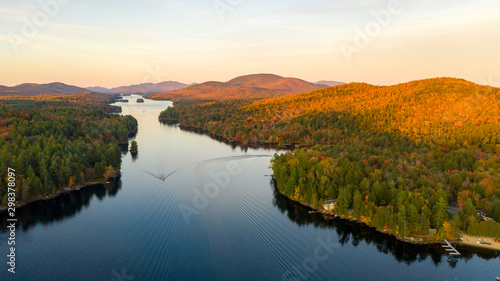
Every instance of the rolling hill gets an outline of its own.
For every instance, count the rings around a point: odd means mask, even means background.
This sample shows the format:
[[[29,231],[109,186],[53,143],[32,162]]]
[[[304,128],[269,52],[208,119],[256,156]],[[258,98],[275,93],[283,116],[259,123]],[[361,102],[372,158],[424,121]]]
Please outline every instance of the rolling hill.
[[[311,83],[295,78],[285,78],[271,74],[255,74],[251,75],[241,76],[225,82],[218,82],[214,81],[202,83],[178,90],[158,94],[150,95],[149,98],[156,99],[174,98],[193,99],[238,99],[261,98],[266,98],[277,97],[296,93],[300,93],[319,89],[320,87]]]
[[[289,92],[294,93],[301,93],[318,89],[320,88],[319,86],[297,78],[285,78],[277,75],[271,74],[255,74],[251,75],[247,75],[238,77],[226,82],[227,84],[236,85],[244,87],[262,88],[267,89],[277,90]]]
[[[273,90],[261,88],[247,87],[243,87],[226,83],[212,81],[194,85],[187,88],[148,96],[149,98],[156,99],[174,98],[191,99],[243,99],[266,98],[281,96],[286,95],[288,92],[281,90]]]
[[[84,92],[88,92],[87,89],[58,82],[44,84],[26,83],[22,84],[12,87],[0,86],[0,95],[28,95],[51,94],[72,94]]]
[[[467,139],[476,142],[482,141],[470,133],[471,127],[480,127],[486,131],[494,131],[494,124],[500,123],[500,88],[479,85],[465,80],[452,78],[437,78],[409,82],[391,86],[377,86],[361,83],[352,83],[287,97],[257,101],[247,109],[256,112],[261,111],[265,108],[287,108],[281,114],[290,116],[301,115],[311,112],[348,112],[354,115],[368,126],[374,129],[389,132],[393,132],[410,137],[426,137],[443,140],[449,138],[450,134],[462,136],[456,140],[463,142]],[[279,115],[280,111],[272,110]]]

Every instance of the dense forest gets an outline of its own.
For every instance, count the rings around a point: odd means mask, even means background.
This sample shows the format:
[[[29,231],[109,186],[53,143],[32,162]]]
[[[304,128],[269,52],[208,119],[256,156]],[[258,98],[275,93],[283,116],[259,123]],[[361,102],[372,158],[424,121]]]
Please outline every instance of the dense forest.
[[[305,93],[261,100],[200,100],[196,102],[175,102],[175,114],[182,125],[200,128],[217,135],[245,144],[254,142],[297,145],[304,148],[273,157],[272,166],[278,189],[291,199],[321,209],[324,200],[336,199],[336,212],[341,215],[357,219],[369,225],[402,237],[412,236],[427,239],[452,239],[460,232],[493,236],[500,236],[500,113],[500,89],[476,84],[464,80],[448,78],[437,78],[384,87],[354,83],[327,88]],[[459,211],[452,215],[449,211],[449,203],[455,203]],[[493,220],[483,221],[477,210],[481,210]],[[436,229],[438,233],[429,235],[429,229]]]
[[[110,103],[120,98],[118,95],[106,94],[88,91],[86,92],[77,93],[69,94],[58,93],[48,94],[26,94],[4,93],[0,93],[0,100],[6,101],[7,100],[12,100],[16,101],[20,100],[43,101],[61,101],[84,102],[88,102],[95,103],[93,102],[104,103]]]
[[[88,102],[62,101],[57,101],[49,97],[47,101],[16,100],[0,101],[0,207],[5,206],[7,201],[7,167],[15,169],[16,181],[16,201],[21,204],[54,194],[64,189],[104,180],[115,175],[119,171],[121,162],[121,151],[118,143],[127,143],[129,134],[137,130],[137,120],[131,116],[121,116],[108,113],[118,111],[115,107],[96,101],[92,103]]]

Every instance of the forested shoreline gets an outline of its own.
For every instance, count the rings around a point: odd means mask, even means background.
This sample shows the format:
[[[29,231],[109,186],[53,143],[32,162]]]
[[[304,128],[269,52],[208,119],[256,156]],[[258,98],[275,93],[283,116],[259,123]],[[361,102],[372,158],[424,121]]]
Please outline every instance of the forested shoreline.
[[[121,152],[119,144],[127,144],[129,134],[137,131],[137,120],[131,116],[122,116],[110,113],[119,111],[119,108],[101,102],[75,101],[60,101],[48,100],[42,101],[10,100],[0,102],[0,208],[5,207],[7,202],[7,168],[15,169],[16,181],[16,204],[21,205],[52,196],[66,190],[98,182],[102,182],[115,175],[119,172],[121,163]]]
[[[348,216],[388,233],[401,237],[420,237],[425,240],[456,239],[461,232],[477,235],[500,236],[500,114],[500,89],[482,86],[460,79],[436,78],[386,87],[380,87],[359,83],[353,83],[285,97],[257,100],[201,100],[194,102],[175,102],[175,109],[167,109],[163,116],[175,115],[181,125],[199,128],[242,144],[255,142],[285,144],[298,144],[309,148],[274,156],[272,166],[277,186],[281,193],[298,202],[321,209],[325,200],[336,199],[335,212],[343,216]],[[449,214],[450,203],[457,208],[456,214]],[[492,220],[483,221],[480,211]]]

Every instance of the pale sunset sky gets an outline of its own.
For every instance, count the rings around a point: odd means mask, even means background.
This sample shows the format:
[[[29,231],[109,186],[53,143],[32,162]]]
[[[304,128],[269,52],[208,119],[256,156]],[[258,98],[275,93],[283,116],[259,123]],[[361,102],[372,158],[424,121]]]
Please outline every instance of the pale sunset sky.
[[[186,83],[210,81],[226,81],[240,75],[259,73],[271,73],[287,77],[297,77],[308,81],[329,80],[348,82],[357,81],[380,85],[388,85],[420,79],[445,76],[462,78],[478,83],[500,87],[500,0],[423,0],[419,1],[375,0],[285,0],[172,0],[118,1],[38,0],[12,1],[0,0],[0,85],[12,86],[26,82],[37,83],[61,82],[82,87],[95,86],[112,87],[170,80]]]

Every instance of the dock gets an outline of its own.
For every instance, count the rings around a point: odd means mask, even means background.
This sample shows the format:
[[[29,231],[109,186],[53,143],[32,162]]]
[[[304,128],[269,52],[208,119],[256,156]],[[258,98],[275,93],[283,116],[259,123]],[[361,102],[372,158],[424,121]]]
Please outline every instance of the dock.
[[[446,244],[447,245],[443,245],[443,248],[451,254],[449,255],[462,255],[446,240],[444,240]]]

